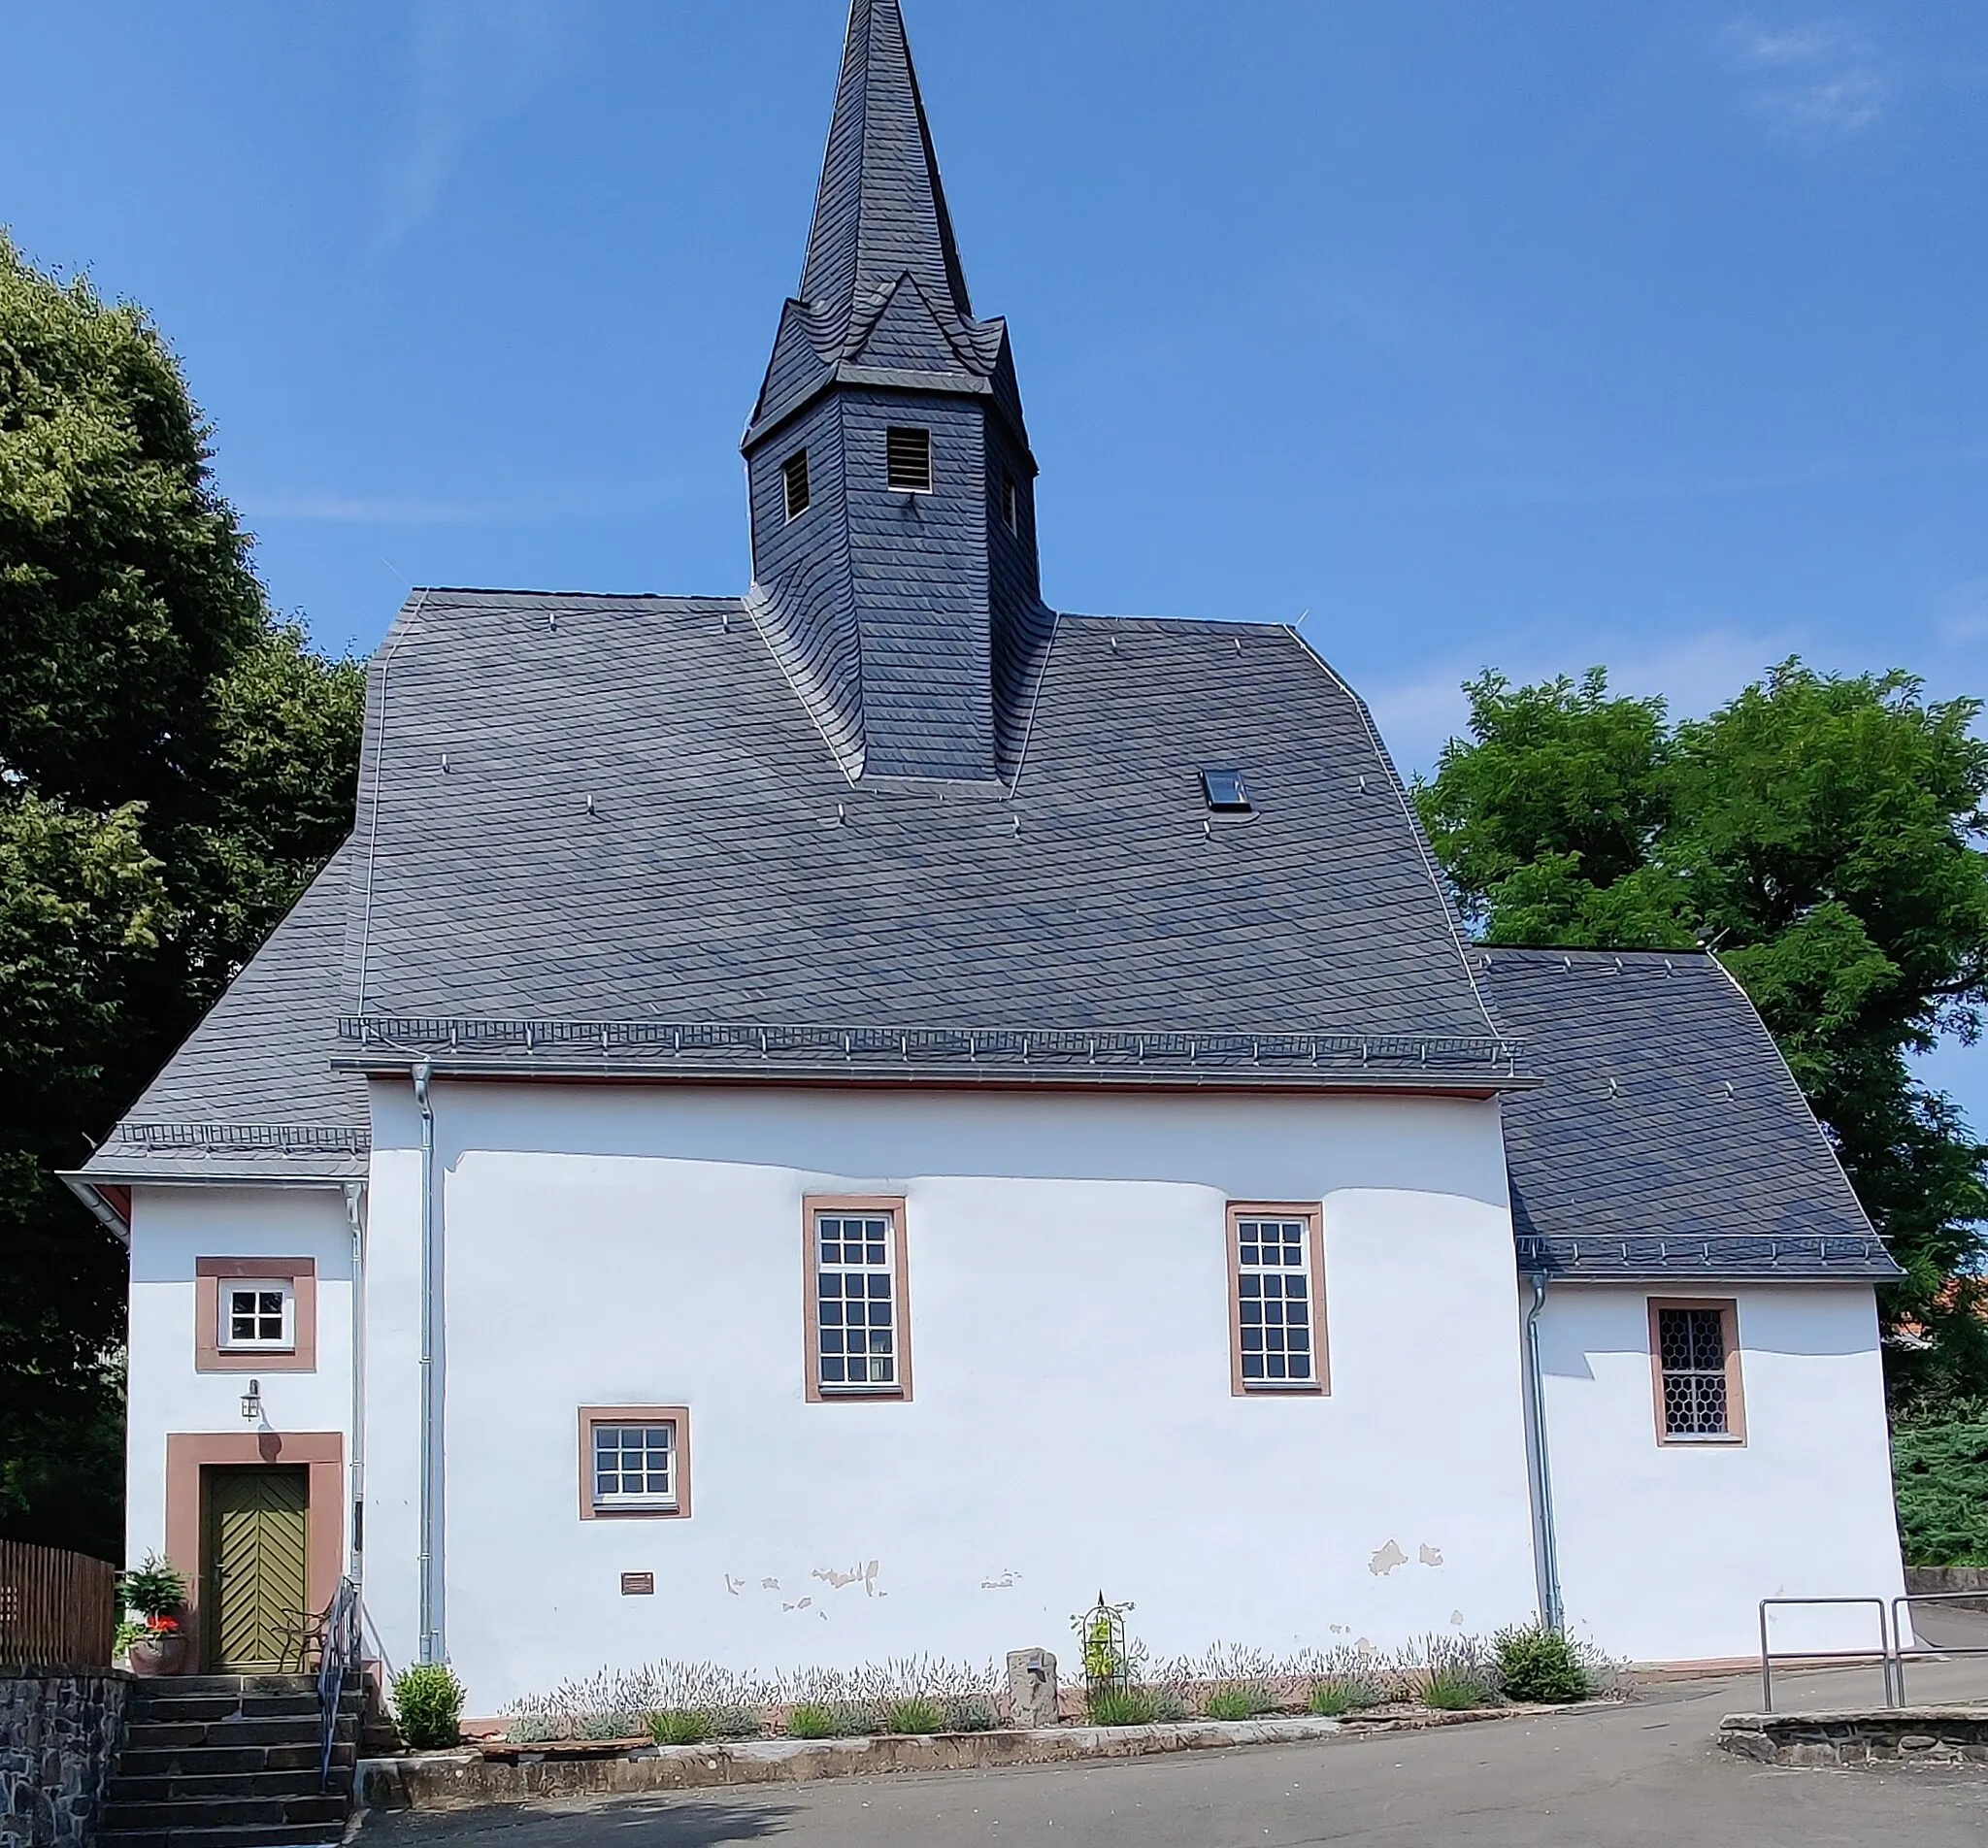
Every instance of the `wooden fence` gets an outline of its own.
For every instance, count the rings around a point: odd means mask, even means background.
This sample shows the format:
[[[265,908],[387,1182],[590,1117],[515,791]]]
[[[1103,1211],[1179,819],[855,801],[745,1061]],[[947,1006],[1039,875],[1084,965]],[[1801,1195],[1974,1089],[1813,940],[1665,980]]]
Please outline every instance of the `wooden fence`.
[[[104,1667],[111,1666],[116,1627],[116,1569],[108,1562],[59,1549],[0,1540],[0,1666]]]

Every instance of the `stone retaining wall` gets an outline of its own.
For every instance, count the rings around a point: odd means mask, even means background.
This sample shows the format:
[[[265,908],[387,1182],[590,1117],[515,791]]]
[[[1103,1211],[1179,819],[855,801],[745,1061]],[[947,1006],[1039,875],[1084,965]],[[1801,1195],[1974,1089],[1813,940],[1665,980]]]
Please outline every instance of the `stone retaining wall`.
[[[1722,1750],[1759,1762],[1790,1766],[1833,1767],[1897,1762],[1942,1763],[1988,1763],[1988,1706],[1874,1708],[1861,1711],[1727,1716],[1721,1723],[1716,1742]]]
[[[1988,1568],[1965,1567],[1910,1568],[1906,1574],[1907,1591],[1914,1594],[1980,1593],[1979,1597],[1954,1601],[1962,1608],[1988,1611]]]
[[[129,1675],[115,1669],[66,1669],[0,1668],[0,1848],[86,1848],[94,1836],[116,1757],[123,1736]]]

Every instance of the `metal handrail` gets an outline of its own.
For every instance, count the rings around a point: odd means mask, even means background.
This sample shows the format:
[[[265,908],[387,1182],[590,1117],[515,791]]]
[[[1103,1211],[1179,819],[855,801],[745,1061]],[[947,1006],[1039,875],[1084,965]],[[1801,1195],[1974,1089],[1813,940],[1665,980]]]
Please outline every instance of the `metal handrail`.
[[[1897,1661],[1885,1601],[1881,1597],[1839,1598],[1774,1598],[1760,1600],[1759,1616],[1763,1700],[1763,1712],[1773,1714],[1772,1665],[1773,1656],[1769,1639],[1769,1607],[1871,1606],[1878,1611],[1879,1648],[1875,1651],[1780,1651],[1782,1661],[1878,1663],[1883,1676],[1885,1705],[1894,1707],[1900,1703],[1894,1692]]]
[[[327,1789],[340,1711],[348,1676],[359,1667],[361,1645],[360,1604],[357,1588],[350,1578],[342,1578],[336,1593],[324,1615],[317,1678],[317,1699],[321,1723],[320,1790]]]
[[[1988,1647],[1906,1646],[1904,1640],[1907,1629],[1900,1614],[1902,1610],[1908,1616],[1911,1605],[1929,1602],[1952,1602],[1978,1607],[1988,1603],[1988,1593],[1978,1589],[1973,1591],[1905,1595],[1892,1600],[1892,1630],[1898,1705],[1905,1703],[1905,1669],[1907,1657],[1988,1657]]]

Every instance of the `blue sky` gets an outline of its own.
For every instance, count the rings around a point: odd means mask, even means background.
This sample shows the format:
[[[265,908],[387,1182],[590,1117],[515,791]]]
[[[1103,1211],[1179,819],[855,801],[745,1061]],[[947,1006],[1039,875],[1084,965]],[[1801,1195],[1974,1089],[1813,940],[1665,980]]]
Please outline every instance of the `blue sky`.
[[[1701,711],[1791,651],[1830,668],[1909,667],[1944,695],[1982,688],[1988,639],[1988,9],[1975,0],[1751,6],[1616,0],[905,0],[977,309],[1011,317],[1039,457],[1046,592],[1062,609],[1291,619],[1368,694],[1403,764],[1425,767],[1461,714],[1458,680],[1487,663],[1520,677],[1609,664],[1619,684]],[[800,257],[840,49],[843,0],[5,0],[9,106],[0,119],[0,215],[30,253],[152,310],[215,423],[218,478],[255,533],[269,588],[329,646],[372,647],[412,582],[736,593],[748,578],[737,441]],[[1935,1070],[1988,1122],[1988,1052],[1943,1055]]]

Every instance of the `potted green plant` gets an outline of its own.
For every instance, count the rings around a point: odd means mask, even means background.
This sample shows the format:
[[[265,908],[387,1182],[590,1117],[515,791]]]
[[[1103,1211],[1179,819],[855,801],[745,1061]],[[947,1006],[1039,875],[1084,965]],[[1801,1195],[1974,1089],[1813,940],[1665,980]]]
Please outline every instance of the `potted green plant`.
[[[173,1566],[149,1553],[139,1567],[122,1574],[120,1585],[125,1610],[137,1613],[144,1628],[129,1640],[127,1658],[132,1673],[143,1676],[163,1676],[182,1671],[188,1642],[182,1620],[187,1594],[187,1581]]]

